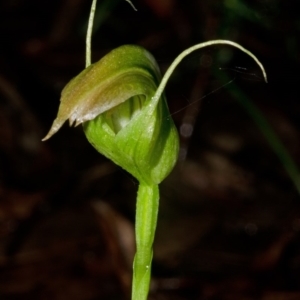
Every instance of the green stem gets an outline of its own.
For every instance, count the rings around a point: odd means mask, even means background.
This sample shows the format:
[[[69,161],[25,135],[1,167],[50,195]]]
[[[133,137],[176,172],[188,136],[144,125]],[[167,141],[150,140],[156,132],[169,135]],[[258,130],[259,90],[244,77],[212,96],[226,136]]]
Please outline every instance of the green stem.
[[[96,8],[97,0],[93,0],[89,17],[87,33],[86,38],[86,64],[85,66],[86,68],[91,65],[91,39],[93,28],[94,19],[95,13]]]
[[[86,38],[86,61],[85,66],[86,68],[90,66],[91,64],[91,39],[93,30],[95,13],[96,11],[97,0],[93,0],[92,3],[89,18],[87,31]],[[135,11],[138,11],[130,0],[124,0],[126,1],[130,4]]]
[[[140,183],[138,191],[136,209],[136,222],[135,226],[136,238],[136,252],[133,267],[132,300],[146,300],[148,295],[151,277],[151,265],[153,253],[152,247],[156,228],[159,200],[159,192],[158,185],[151,185]]]

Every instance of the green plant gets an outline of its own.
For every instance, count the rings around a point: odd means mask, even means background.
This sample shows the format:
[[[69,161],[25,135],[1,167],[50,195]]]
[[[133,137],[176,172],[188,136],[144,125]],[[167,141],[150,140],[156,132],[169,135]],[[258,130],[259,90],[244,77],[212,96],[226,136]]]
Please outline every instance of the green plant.
[[[152,249],[156,227],[159,202],[159,183],[163,181],[173,168],[177,159],[179,144],[177,131],[169,112],[163,91],[173,71],[185,56],[198,49],[213,45],[223,44],[235,47],[252,57],[261,69],[266,80],[266,76],[263,66],[253,54],[241,46],[231,41],[221,40],[208,41],[191,47],[181,53],[173,62],[162,79],[156,61],[150,53],[141,47],[132,45],[125,45],[113,50],[95,64],[90,65],[92,23],[97,1],[93,0],[87,36],[87,45],[86,68],[77,76],[69,82],[62,92],[60,105],[57,117],[44,140],[49,138],[60,129],[64,122],[69,119],[71,126],[74,122],[76,126],[82,123],[86,137],[97,150],[134,176],[139,182],[139,186],[137,196],[135,229],[136,233],[136,253],[133,268],[133,276],[132,299],[137,300],[147,299],[151,275]]]

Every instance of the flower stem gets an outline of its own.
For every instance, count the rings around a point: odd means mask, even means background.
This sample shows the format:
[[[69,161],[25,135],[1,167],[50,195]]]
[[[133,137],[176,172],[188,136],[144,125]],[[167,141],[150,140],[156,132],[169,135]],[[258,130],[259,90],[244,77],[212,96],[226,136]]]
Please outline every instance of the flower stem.
[[[133,270],[132,300],[146,300],[149,291],[151,276],[151,265],[153,253],[152,247],[156,228],[159,200],[159,192],[158,185],[152,185],[140,183],[137,196],[136,215],[136,222],[135,226],[136,236],[136,253],[134,261]]]
[[[89,17],[87,33],[86,38],[86,62],[85,66],[86,68],[91,65],[91,39],[93,28],[94,19],[95,13],[96,8],[97,0],[93,0],[91,8]]]

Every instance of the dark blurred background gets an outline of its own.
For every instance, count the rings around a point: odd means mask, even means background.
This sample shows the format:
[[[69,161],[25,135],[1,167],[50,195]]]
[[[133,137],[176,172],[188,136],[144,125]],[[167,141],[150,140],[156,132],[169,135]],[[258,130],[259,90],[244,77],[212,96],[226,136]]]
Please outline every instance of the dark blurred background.
[[[298,170],[300,145],[299,61],[300,16],[296,0],[229,0],[223,1],[135,0],[136,12],[123,0],[99,0],[93,39],[93,62],[117,46],[132,43],[144,46],[156,57],[163,73],[177,55],[187,47],[203,41],[220,38],[236,41],[254,53],[264,63],[270,83],[265,83],[257,65],[243,53],[227,46],[216,46],[195,52],[182,62],[173,75],[166,89],[170,109],[180,133],[181,149],[177,166],[161,187],[161,201],[157,233],[154,248],[153,277],[149,299],[242,299],[285,300],[300,299],[300,178]],[[83,0],[1,0],[0,6],[0,299],[88,299],[128,299],[134,250],[134,218],[137,181],[96,152],[87,142],[81,128],[65,127],[47,142],[41,142],[56,115],[61,91],[66,83],[84,68],[86,27],[91,1]]]

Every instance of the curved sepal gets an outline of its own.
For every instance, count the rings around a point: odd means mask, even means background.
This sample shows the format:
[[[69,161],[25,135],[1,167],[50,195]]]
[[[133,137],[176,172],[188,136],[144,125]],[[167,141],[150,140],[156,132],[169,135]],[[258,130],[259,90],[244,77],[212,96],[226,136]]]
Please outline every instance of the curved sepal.
[[[70,81],[63,90],[61,96],[61,101],[57,117],[55,119],[49,132],[43,140],[47,140],[61,128],[65,121],[69,119],[70,125],[74,124],[78,125],[86,121],[91,120],[100,114],[116,106],[137,94],[149,94],[149,84],[151,90],[155,89],[158,83],[159,77],[159,70],[153,57],[144,49],[140,47],[131,45],[125,45],[113,50],[96,63],[91,65]],[[144,82],[147,81],[148,85],[139,84],[139,79]]]

